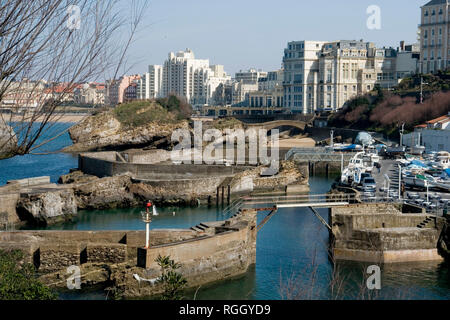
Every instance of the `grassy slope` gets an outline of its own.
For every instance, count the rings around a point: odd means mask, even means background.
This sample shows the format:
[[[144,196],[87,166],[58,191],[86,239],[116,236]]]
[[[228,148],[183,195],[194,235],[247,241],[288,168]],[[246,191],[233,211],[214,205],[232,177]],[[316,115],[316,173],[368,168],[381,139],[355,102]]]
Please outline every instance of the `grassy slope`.
[[[125,127],[139,127],[153,122],[164,123],[175,123],[181,120],[187,119],[190,115],[191,111],[190,106],[186,104],[176,97],[172,96],[165,99],[139,101],[135,101],[119,105],[113,111],[116,119]]]

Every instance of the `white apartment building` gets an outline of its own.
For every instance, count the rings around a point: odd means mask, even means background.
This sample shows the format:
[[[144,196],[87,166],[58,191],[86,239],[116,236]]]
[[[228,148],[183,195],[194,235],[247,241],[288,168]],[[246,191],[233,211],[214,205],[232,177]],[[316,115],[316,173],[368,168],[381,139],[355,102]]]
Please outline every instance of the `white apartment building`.
[[[188,49],[177,53],[170,53],[168,59],[165,63],[163,68],[162,85],[162,96],[167,96],[171,94],[175,94],[186,98],[189,103],[193,105],[203,105],[207,103],[212,96],[212,94],[219,84],[231,80],[223,70],[223,66],[210,66],[208,59],[196,59],[192,50]]]
[[[235,106],[241,106],[248,105],[249,99],[249,93],[258,91],[258,82],[252,83],[245,83],[245,82],[241,80],[240,82],[236,82],[236,81],[232,83],[232,105]]]
[[[141,76],[141,79],[137,81],[137,99],[142,100],[146,100],[151,99],[158,98],[162,96],[162,92],[163,68],[161,65],[149,65],[149,71]]]
[[[325,109],[336,110],[341,108],[353,97],[367,93],[374,89],[376,85],[389,89],[397,85],[399,80],[396,75],[400,74],[404,75],[416,72],[418,57],[412,55],[402,55],[401,72],[397,72],[397,50],[390,48],[377,49],[374,44],[369,42],[340,40],[335,42],[311,41],[302,41],[290,42],[285,50],[283,59],[284,67],[284,105],[294,113],[312,114],[316,111]]]
[[[319,80],[319,57],[321,49],[327,43],[323,41],[296,41],[288,43],[288,47],[285,49],[283,61],[284,69],[284,104],[294,113],[312,113],[315,109],[315,102],[314,98],[317,94],[317,87]],[[305,101],[305,94],[311,97],[310,101]]]
[[[450,67],[450,0],[433,0],[421,7],[421,22],[420,26],[421,50],[421,55],[420,66],[422,73],[432,73],[439,70],[444,70]]]
[[[231,76],[227,75],[225,71],[224,70],[224,66],[220,65],[214,65],[209,67],[211,71],[207,78],[205,85],[205,90],[206,90],[205,94],[207,98],[207,99],[206,103],[209,104],[213,102],[213,97],[217,88],[222,84],[230,84],[231,82]]]
[[[268,74],[266,72],[259,70],[254,69],[250,69],[246,71],[241,70],[235,74],[235,81],[238,82],[242,82],[246,84],[249,84],[256,83],[262,78],[267,78]]]

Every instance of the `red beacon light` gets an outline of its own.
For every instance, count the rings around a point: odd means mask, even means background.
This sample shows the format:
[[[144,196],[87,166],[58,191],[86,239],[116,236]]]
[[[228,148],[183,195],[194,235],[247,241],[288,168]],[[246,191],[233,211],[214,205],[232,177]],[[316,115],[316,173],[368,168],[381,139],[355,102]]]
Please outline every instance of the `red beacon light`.
[[[150,202],[148,202],[146,206],[148,208],[152,207],[152,203]]]

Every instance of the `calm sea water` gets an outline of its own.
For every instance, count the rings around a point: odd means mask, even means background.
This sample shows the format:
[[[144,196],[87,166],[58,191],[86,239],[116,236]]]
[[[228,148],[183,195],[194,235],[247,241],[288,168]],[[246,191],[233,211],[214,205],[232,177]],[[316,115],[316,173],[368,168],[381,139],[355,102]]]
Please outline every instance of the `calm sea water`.
[[[52,182],[57,182],[61,175],[69,173],[69,170],[78,166],[77,157],[71,154],[61,153],[53,153],[72,144],[68,133],[67,132],[57,139],[45,145],[34,151],[34,153],[52,153],[44,155],[32,155],[18,156],[10,159],[0,160],[0,186],[6,184],[8,180],[13,180],[43,176],[50,176]],[[36,145],[40,145],[44,141],[68,129],[73,124],[57,123],[51,126],[37,141]]]
[[[332,299],[337,297],[341,299],[356,299],[361,297],[367,265],[359,263],[337,263],[340,276],[333,282],[344,283],[341,294],[337,295],[331,280],[333,267],[328,258],[328,231],[308,209],[282,209],[259,232],[257,242],[257,264],[247,273],[238,279],[226,281],[198,289],[196,299],[241,299],[280,299],[289,296],[300,299]],[[373,298],[382,299],[435,299],[446,300],[450,299],[450,277],[449,266],[443,263],[422,263],[387,265],[382,266],[382,290],[376,293]],[[77,159],[72,155],[57,153],[43,156],[32,155],[0,161],[0,185],[11,179],[48,175],[55,181],[62,175],[77,166]],[[144,226],[140,220],[140,208],[123,210],[89,211],[80,212],[75,222],[53,226],[48,229],[59,230],[143,230]],[[201,208],[160,208],[160,215],[153,220],[152,228],[188,228],[202,222],[226,219],[217,208],[199,207]],[[85,291],[60,293],[62,299],[105,299],[105,294],[100,288]],[[327,193],[334,178],[311,177],[311,194]],[[42,152],[58,150],[71,144],[67,134],[49,144]],[[320,210],[320,214],[327,220],[327,210]],[[189,291],[186,298],[193,298],[195,293]],[[59,129],[69,126],[64,124]],[[264,219],[262,214],[259,219]]]

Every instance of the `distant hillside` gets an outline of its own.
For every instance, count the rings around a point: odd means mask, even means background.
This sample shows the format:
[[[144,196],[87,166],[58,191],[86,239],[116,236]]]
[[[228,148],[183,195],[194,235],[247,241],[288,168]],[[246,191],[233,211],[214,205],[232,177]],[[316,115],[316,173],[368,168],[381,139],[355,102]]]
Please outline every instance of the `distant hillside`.
[[[438,73],[437,75],[423,75],[423,81],[429,84],[424,85],[424,103],[420,105],[420,75],[405,79],[392,91],[387,91],[377,88],[372,92],[363,96],[359,96],[348,102],[347,106],[341,110],[331,118],[330,125],[338,127],[372,131],[384,133],[390,137],[395,138],[399,136],[398,130],[405,122],[405,129],[410,132],[417,125],[446,114],[450,111],[450,71]]]

